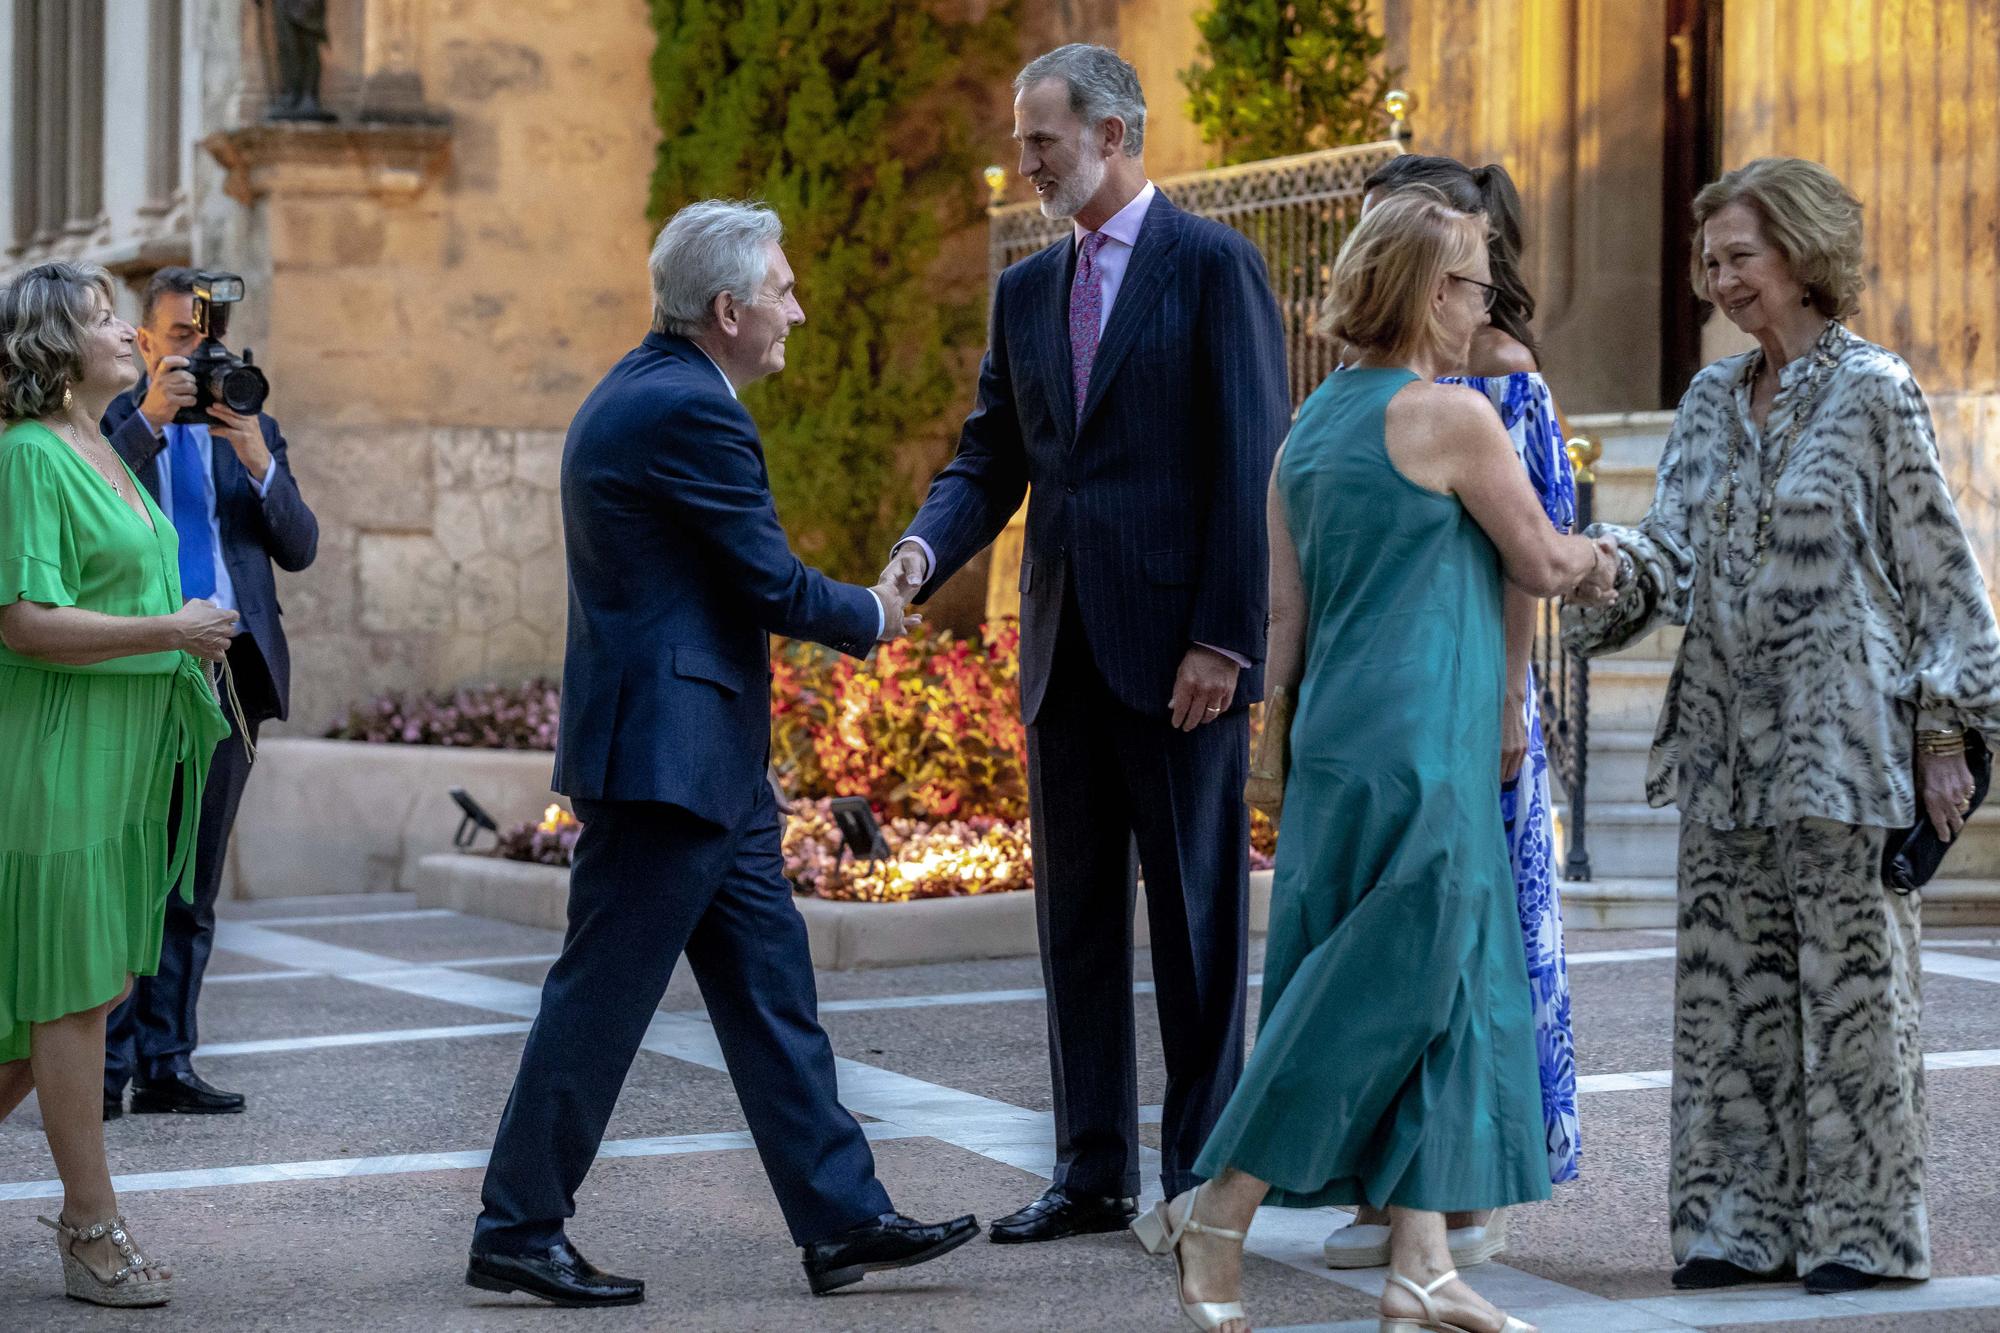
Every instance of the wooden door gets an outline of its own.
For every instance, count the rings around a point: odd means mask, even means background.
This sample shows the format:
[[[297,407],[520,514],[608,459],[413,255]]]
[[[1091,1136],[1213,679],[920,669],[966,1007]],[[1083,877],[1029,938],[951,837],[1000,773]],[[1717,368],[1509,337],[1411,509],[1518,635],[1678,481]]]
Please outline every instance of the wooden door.
[[[1723,0],[1666,0],[1665,119],[1660,273],[1661,287],[1661,345],[1660,396],[1662,406],[1673,407],[1701,365],[1701,329],[1709,306],[1694,295],[1689,282],[1693,198],[1700,189],[1720,173]]]

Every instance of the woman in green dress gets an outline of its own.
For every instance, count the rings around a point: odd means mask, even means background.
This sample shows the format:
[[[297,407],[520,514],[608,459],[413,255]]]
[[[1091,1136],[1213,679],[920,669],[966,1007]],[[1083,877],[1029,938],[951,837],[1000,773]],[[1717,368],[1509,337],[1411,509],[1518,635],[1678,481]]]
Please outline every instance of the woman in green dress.
[[[54,262],[29,269],[0,292],[0,453],[0,811],[0,1091],[0,1119],[34,1090],[64,1193],[57,1237],[69,1296],[111,1306],[161,1305],[169,1298],[172,1274],[140,1252],[119,1215],[104,1150],[101,1098],[106,1016],[137,975],[157,967],[167,893],[187,890],[205,765],[226,728],[202,661],[221,661],[238,615],[180,597],[175,532],[96,427],[110,399],[137,381],[133,328],[114,314],[109,277],[94,267]]]
[[[1258,1036],[1241,1082],[1196,1165],[1207,1183],[1157,1207],[1133,1225],[1150,1250],[1176,1257],[1181,1308],[1197,1327],[1243,1333],[1239,1245],[1260,1203],[1300,1207],[1365,1203],[1390,1210],[1392,1274],[1380,1302],[1383,1329],[1526,1330],[1459,1282],[1449,1263],[1443,1214],[1545,1199],[1550,1191],[1532,1013],[1497,788],[1504,669],[1502,574],[1533,595],[1603,596],[1615,567],[1592,543],[1552,528],[1488,399],[1472,390],[1432,382],[1464,362],[1472,335],[1486,324],[1491,288],[1483,217],[1456,211],[1436,191],[1416,186],[1372,207],[1340,250],[1325,325],[1363,355],[1323,383],[1303,406],[1274,469],[1270,494],[1271,604],[1268,739],[1290,743]]]

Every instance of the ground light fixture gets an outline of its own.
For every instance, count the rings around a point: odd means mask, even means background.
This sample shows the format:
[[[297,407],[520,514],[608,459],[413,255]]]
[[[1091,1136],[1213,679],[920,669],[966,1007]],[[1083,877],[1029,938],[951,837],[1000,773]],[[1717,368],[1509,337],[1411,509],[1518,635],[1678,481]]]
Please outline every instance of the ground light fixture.
[[[453,837],[453,846],[460,851],[469,850],[481,830],[499,835],[498,823],[463,787],[453,787],[447,792],[462,812],[463,816]]]
[[[857,796],[834,797],[831,802],[831,814],[842,836],[844,850],[851,853],[858,859],[881,861],[889,859],[892,853],[883,837],[880,827],[866,798]]]

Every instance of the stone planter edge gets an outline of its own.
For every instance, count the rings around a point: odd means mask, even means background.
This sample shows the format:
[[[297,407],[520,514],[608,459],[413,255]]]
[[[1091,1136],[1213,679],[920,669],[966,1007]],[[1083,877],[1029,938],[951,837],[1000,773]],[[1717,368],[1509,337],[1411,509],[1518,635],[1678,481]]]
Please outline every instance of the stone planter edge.
[[[837,902],[802,896],[793,898],[806,924],[814,966],[829,971],[1034,956],[1038,951],[1033,892],[1008,892],[891,904]],[[549,929],[561,930],[565,923],[569,870],[478,855],[439,853],[420,858],[414,878],[419,905]],[[1268,915],[1271,872],[1251,872],[1251,915],[1253,931],[1262,932]],[[1134,936],[1136,946],[1148,943],[1143,900],[1137,905]]]

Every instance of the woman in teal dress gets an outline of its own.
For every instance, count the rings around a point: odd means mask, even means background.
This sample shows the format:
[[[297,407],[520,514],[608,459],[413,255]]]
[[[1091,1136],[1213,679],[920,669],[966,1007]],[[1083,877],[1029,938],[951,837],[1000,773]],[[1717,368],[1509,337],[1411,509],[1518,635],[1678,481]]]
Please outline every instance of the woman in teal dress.
[[[1575,1178],[1581,1165],[1575,1054],[1556,867],[1551,769],[1530,658],[1540,616],[1540,601],[1511,583],[1502,596],[1507,682],[1502,718],[1501,804],[1514,880],[1536,1031],[1547,1156],[1553,1184]],[[1363,211],[1408,185],[1430,185],[1461,211],[1485,214],[1491,280],[1499,290],[1489,307],[1490,323],[1473,335],[1466,365],[1443,381],[1478,389],[1492,402],[1551,524],[1562,533],[1575,529],[1576,496],[1561,418],[1540,369],[1533,325],[1536,303],[1524,275],[1520,201],[1510,176],[1498,163],[1472,168],[1450,157],[1404,153],[1388,160],[1364,181]],[[1387,1213],[1364,1206],[1324,1240],[1323,1257],[1335,1268],[1379,1267],[1390,1261]],[[1449,1213],[1447,1239],[1454,1265],[1462,1269],[1505,1253],[1507,1213]]]
[[[1133,1225],[1150,1250],[1175,1255],[1182,1309],[1197,1327],[1243,1333],[1239,1243],[1258,1207],[1367,1203],[1390,1210],[1392,1275],[1380,1302],[1384,1329],[1526,1330],[1475,1295],[1450,1269],[1443,1215],[1547,1198],[1550,1187],[1531,1004],[1497,788],[1505,666],[1501,614],[1502,574],[1535,595],[1603,596],[1615,569],[1591,542],[1554,531],[1488,401],[1468,389],[1431,382],[1464,362],[1472,335],[1486,324],[1491,280],[1482,219],[1453,209],[1436,191],[1414,186],[1369,209],[1338,255],[1325,324],[1363,355],[1321,385],[1303,407],[1275,467],[1271,489],[1272,615],[1267,664],[1276,732],[1289,746],[1258,1037],[1241,1082],[1195,1167],[1208,1183],[1156,1207]]]
[[[160,1305],[171,1293],[171,1272],[143,1256],[119,1216],[104,1149],[101,1098],[106,1016],[137,975],[157,968],[167,893],[186,890],[207,759],[227,730],[201,661],[222,660],[237,614],[180,598],[175,532],[96,427],[108,402],[137,381],[133,329],[113,313],[109,278],[95,267],[53,262],[27,270],[0,292],[0,412],[10,424],[0,438],[0,811],[0,1119],[34,1090],[65,1198],[56,1228],[68,1295],[108,1306]]]

